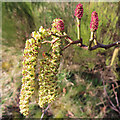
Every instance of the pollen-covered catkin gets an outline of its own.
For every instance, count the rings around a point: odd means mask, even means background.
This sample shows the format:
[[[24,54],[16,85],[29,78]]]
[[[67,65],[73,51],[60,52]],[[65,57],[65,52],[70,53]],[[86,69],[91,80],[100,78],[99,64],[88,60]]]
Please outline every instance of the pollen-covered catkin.
[[[61,39],[59,37],[53,36],[52,37],[52,41],[50,41],[54,43],[51,43],[52,50],[51,53],[46,53],[43,60],[40,61],[40,64],[41,68],[40,66],[39,81],[39,103],[38,103],[40,107],[45,107],[43,106],[47,103],[50,103],[55,100],[55,99],[57,95],[57,93],[58,89],[57,91],[58,86],[57,85],[57,77],[58,69],[60,64],[61,52],[61,47],[60,49],[61,43]],[[62,35],[62,33],[64,29],[64,25],[63,20],[62,20],[58,18],[56,19],[54,19],[52,25],[52,30],[51,30],[54,34],[58,35]],[[53,42],[54,41],[56,42]]]
[[[50,103],[55,100],[55,99],[57,95],[57,78],[56,74],[57,75],[60,62],[61,55],[60,54],[61,51],[60,46],[60,40],[58,41],[52,45],[52,50],[51,54],[46,53],[43,60],[40,61],[40,66],[39,81],[40,88],[39,89],[39,103],[37,103],[41,106],[39,107],[45,107],[43,106],[47,103]]]
[[[20,111],[24,116],[28,116],[29,110],[29,102],[30,98],[34,91],[34,87],[35,71],[36,62],[38,51],[38,45],[36,43],[35,39],[33,38],[30,39],[26,41],[26,46],[24,52],[23,68],[22,73],[23,76],[22,81],[22,88],[20,94],[20,104],[19,102],[20,106],[18,107],[20,107]]]
[[[35,83],[34,84],[35,80],[34,82],[35,78],[35,69],[36,63],[38,52],[38,39],[32,38],[26,41],[26,45],[24,51],[23,59],[23,63],[22,76],[23,74],[22,82],[22,86],[20,94],[20,104],[19,102],[20,106],[18,107],[20,107],[20,111],[24,116],[28,116],[29,112],[29,102],[30,98],[34,91]]]
[[[32,32],[32,38],[27,40],[26,43],[24,51],[23,59],[23,63],[22,76],[23,74],[22,83],[22,87],[20,93],[20,100],[19,105],[20,111],[24,116],[28,116],[29,112],[29,102],[31,97],[34,92],[35,86],[35,69],[37,61],[38,51],[38,49],[41,45],[42,40],[47,36],[49,36],[49,33],[41,26],[39,30],[39,32]]]

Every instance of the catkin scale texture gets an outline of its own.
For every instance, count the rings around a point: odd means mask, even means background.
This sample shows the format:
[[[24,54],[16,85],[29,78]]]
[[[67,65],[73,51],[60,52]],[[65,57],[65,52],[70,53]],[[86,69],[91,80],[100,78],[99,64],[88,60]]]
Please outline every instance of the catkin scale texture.
[[[23,63],[22,61],[23,65],[22,74],[23,76],[22,81],[22,85],[20,93],[20,98],[19,98],[20,100],[19,105],[20,111],[24,116],[28,116],[29,112],[29,102],[31,97],[34,92],[35,86],[35,68],[37,63],[38,49],[41,45],[41,43],[43,40],[45,36],[49,36],[49,33],[41,26],[39,30],[39,32],[34,32],[31,34],[32,38],[27,40],[26,41],[23,57]]]
[[[43,106],[47,103],[50,103],[55,100],[55,99],[57,96],[57,87],[58,89],[57,82],[57,76],[56,76],[58,72],[59,64],[60,66],[61,50],[60,48],[61,44],[61,39],[59,37],[51,36],[52,37],[52,41],[56,41],[51,44],[52,48],[52,50],[50,54],[48,53],[43,55],[44,57],[44,59],[40,61],[40,65],[41,67],[39,75],[39,101],[38,103],[40,107],[45,107]],[[56,19],[54,19],[52,25],[52,30],[51,28],[52,33],[56,34],[57,35],[62,35],[62,33],[64,29],[64,24],[63,20],[62,20],[58,18]]]
[[[57,35],[62,35],[62,33],[64,29],[64,24],[62,20],[61,19],[57,19],[53,22],[52,26],[53,28],[51,31],[47,30],[45,30],[42,26],[40,27],[39,32],[34,32],[31,34],[32,38],[27,40],[25,46],[23,58],[23,65],[22,74],[23,76],[22,81],[22,85],[20,93],[20,100],[19,105],[20,111],[24,116],[28,116],[29,114],[29,105],[30,99],[34,92],[35,88],[35,82],[36,78],[35,71],[37,62],[38,50],[40,47],[44,42],[46,37],[50,36],[51,32]],[[45,54],[43,59],[40,60],[40,70],[38,78],[39,80],[39,91],[38,97],[39,95],[39,100],[38,105],[39,103],[40,107],[45,107],[43,106],[47,103],[50,103],[55,100],[55,99],[57,95],[57,87],[58,89],[57,82],[57,77],[58,69],[60,64],[61,52],[60,45],[61,47],[61,40],[59,37],[51,36],[52,38],[51,46],[52,50],[51,52]],[[58,28],[60,29],[55,29]]]
[[[52,45],[52,49],[51,54],[45,55],[44,60],[45,61],[40,61],[40,65],[41,67],[39,77],[39,86],[40,84],[39,93],[39,103],[37,103],[41,106],[39,107],[45,107],[43,106],[47,103],[50,103],[55,100],[55,99],[57,96],[57,76],[56,76],[58,72],[58,69],[60,62],[61,55],[60,54],[61,51],[60,46],[60,40],[58,41],[53,44]]]
[[[20,94],[20,101],[19,103],[20,111],[24,116],[28,116],[29,112],[29,102],[30,98],[34,92],[35,83],[34,78],[35,80],[35,68],[37,57],[37,53],[39,52],[35,49],[33,49],[38,47],[38,45],[35,40],[36,39],[32,38],[26,41],[26,46],[24,51],[23,60],[23,65],[22,76],[23,74],[22,82],[22,86]]]

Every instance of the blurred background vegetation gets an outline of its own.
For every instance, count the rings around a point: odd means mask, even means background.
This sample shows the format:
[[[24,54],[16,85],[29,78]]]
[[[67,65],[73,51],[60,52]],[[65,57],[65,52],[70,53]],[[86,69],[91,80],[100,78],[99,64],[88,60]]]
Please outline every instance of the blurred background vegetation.
[[[120,86],[120,52],[115,60],[113,65],[111,68],[109,67],[112,56],[115,47],[108,49],[110,50],[99,49],[92,51],[86,51],[75,45],[73,45],[65,50],[63,53],[63,57],[61,60],[61,64],[59,69],[58,78],[59,78],[58,83],[61,88],[60,94],[56,101],[53,102],[50,108],[44,117],[55,118],[95,118],[120,117],[118,113],[113,110],[109,107],[109,103],[104,92],[103,82],[102,84],[103,78],[106,82],[106,88],[108,93],[111,97],[111,99],[116,106],[115,96],[112,97],[113,93],[111,86],[111,81],[116,81]],[[2,105],[3,117],[24,118],[19,111],[19,94],[21,86],[21,80],[22,76],[21,72],[22,68],[22,57],[26,39],[30,38],[32,30],[38,30],[40,26],[44,26],[46,28],[50,28],[52,23],[53,19],[60,18],[64,20],[65,28],[65,32],[74,40],[78,39],[77,38],[76,20],[74,14],[74,10],[78,2],[62,2],[56,3],[48,2],[41,2],[37,3],[31,2],[6,2],[2,4],[2,77],[1,81],[2,85],[2,98],[1,103]],[[114,42],[120,40],[120,2],[116,3],[102,2],[86,2],[81,4],[83,4],[84,12],[81,23],[81,35],[83,39],[84,44],[88,45],[90,36],[90,29],[89,27],[91,18],[91,14],[94,10],[98,13],[99,23],[99,27],[97,31],[97,38],[99,42],[105,44],[109,44]],[[31,99],[30,108],[30,113],[29,117],[36,118],[40,118],[42,113],[42,109]],[[120,103],[120,87],[117,87],[118,93],[119,101]],[[43,47],[41,51],[45,51],[47,46]]]

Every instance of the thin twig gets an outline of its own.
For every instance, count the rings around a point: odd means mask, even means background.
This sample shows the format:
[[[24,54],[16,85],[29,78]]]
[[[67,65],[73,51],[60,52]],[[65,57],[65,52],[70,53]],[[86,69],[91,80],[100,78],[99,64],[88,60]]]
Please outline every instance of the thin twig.
[[[43,42],[42,43],[42,44],[49,43],[50,43],[51,45],[52,41],[45,41]]]
[[[102,78],[103,81],[104,91],[108,99],[108,101],[109,101],[111,105],[110,104],[110,108],[114,110],[120,114],[120,112],[113,103],[110,99],[110,98],[107,93],[105,86],[105,83],[103,79]]]
[[[40,120],[42,120],[45,114],[49,108],[51,104],[49,104],[42,114]]]
[[[70,37],[67,35],[57,35],[53,33],[50,34],[57,37],[59,37],[61,40],[61,38]]]
[[[51,40],[53,41],[45,41],[41,43],[43,44],[48,43],[53,44],[60,39],[58,38],[56,39]]]
[[[105,86],[104,79],[103,81],[104,91],[109,101],[113,107],[115,107],[111,100],[110,99],[107,93]]]
[[[62,51],[69,47],[71,44],[70,42],[68,45],[66,45],[63,49],[62,47]]]
[[[115,97],[117,104],[118,108],[119,106],[118,97],[117,96],[117,92],[115,92],[114,85],[115,84],[112,84],[113,90]]]

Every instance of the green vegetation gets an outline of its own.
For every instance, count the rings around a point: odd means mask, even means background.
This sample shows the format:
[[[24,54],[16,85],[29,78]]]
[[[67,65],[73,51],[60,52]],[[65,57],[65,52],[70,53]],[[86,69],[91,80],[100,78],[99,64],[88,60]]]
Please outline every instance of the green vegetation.
[[[109,67],[114,49],[114,47],[107,50],[100,48],[94,51],[90,51],[84,50],[76,45],[72,45],[63,52],[63,59],[62,57],[58,75],[58,84],[60,87],[59,93],[60,93],[59,97],[52,103],[50,108],[44,116],[45,118],[49,117],[50,118],[102,118],[118,117],[119,119],[118,113],[109,107],[109,103],[104,91],[103,80],[106,81],[106,89],[113,103],[117,105],[115,97],[113,92],[112,85],[114,80],[118,85],[115,84],[116,89],[118,96],[119,102],[120,104],[120,50],[117,56],[113,63],[113,67]],[[54,18],[59,18],[63,19],[65,26],[65,31],[73,40],[77,40],[77,33],[76,20],[74,14],[74,9],[78,3],[76,2],[50,3],[52,2],[26,3],[18,3],[7,2],[2,4],[2,77],[1,81],[2,87],[2,98],[1,102],[2,106],[3,117],[24,118],[19,111],[19,97],[21,85],[22,73],[22,68],[23,52],[26,40],[31,37],[31,31],[38,30],[41,25],[47,28],[51,27],[52,22]],[[90,35],[90,31],[89,24],[90,26],[91,13],[95,10],[98,14],[99,22],[99,26],[97,32],[97,40],[101,43],[105,44],[109,44],[120,40],[120,22],[120,3],[98,2],[88,2],[83,3],[84,13],[81,22],[81,36],[83,39],[83,43],[87,45],[89,44]],[[40,118],[42,113],[42,109],[34,101],[37,99],[35,94],[31,100],[30,107],[30,118]],[[41,58],[41,53],[49,49],[47,45],[40,49],[40,53],[39,58]],[[36,69],[36,76],[38,72]]]

